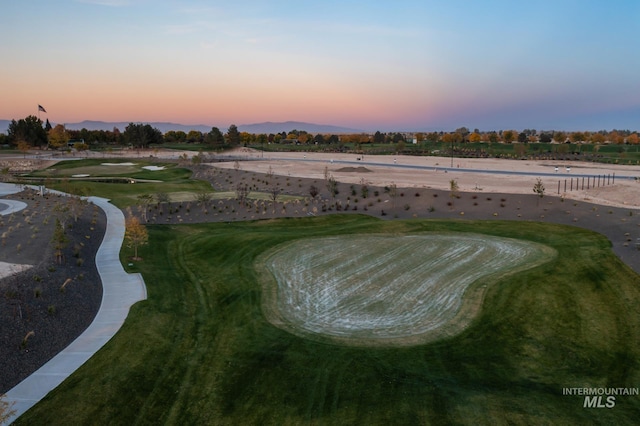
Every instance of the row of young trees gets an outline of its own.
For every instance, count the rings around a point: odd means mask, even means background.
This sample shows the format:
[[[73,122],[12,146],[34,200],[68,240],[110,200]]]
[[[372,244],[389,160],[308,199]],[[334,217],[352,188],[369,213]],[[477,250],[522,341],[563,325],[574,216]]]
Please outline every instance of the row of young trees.
[[[619,130],[592,132],[537,131],[533,129],[526,129],[522,131],[508,130],[481,132],[477,129],[471,131],[464,126],[452,132],[384,133],[377,131],[373,134],[364,133],[340,135],[311,134],[303,130],[268,134],[254,134],[240,131],[233,123],[224,134],[216,126],[206,133],[195,130],[187,131],[168,131],[164,135],[157,129],[148,124],[131,123],[121,132],[117,127],[110,131],[81,129],[82,130],[68,130],[62,125],[51,126],[48,120],[44,124],[38,117],[29,116],[24,119],[14,120],[9,124],[8,135],[0,134],[0,145],[8,144],[18,147],[47,147],[55,149],[65,147],[70,140],[83,141],[87,144],[99,143],[130,146],[142,148],[163,143],[189,143],[206,144],[216,148],[273,143],[280,144],[312,144],[317,145],[346,143],[359,144],[403,144],[409,142],[422,142],[459,144],[467,142],[514,143],[555,142],[589,143],[598,144],[610,143],[617,144],[640,144],[639,133],[626,130]],[[89,145],[78,144],[76,148],[87,149]]]

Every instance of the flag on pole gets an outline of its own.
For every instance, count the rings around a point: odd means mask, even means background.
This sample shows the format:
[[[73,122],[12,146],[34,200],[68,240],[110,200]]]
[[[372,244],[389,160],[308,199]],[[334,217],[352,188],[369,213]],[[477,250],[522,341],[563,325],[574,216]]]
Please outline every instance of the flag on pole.
[[[46,113],[46,111],[44,107],[38,104],[38,111],[41,111]]]

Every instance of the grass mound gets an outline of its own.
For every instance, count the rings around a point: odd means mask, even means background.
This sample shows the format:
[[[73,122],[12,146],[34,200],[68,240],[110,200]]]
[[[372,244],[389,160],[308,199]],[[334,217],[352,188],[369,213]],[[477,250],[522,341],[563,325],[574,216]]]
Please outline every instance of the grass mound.
[[[298,240],[269,252],[258,262],[264,290],[263,308],[270,323],[309,338],[328,337],[334,341],[356,345],[411,345],[437,339],[458,332],[468,325],[478,312],[486,286],[501,276],[528,269],[551,259],[556,254],[552,249],[536,243],[470,233],[430,233],[414,235],[352,235]],[[466,291],[472,285],[474,291]]]

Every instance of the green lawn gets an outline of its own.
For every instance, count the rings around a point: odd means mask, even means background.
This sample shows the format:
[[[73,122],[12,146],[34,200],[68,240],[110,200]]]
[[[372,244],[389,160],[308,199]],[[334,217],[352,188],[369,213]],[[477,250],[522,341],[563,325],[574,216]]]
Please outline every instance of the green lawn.
[[[70,193],[81,194],[89,194],[110,199],[114,205],[123,208],[137,204],[137,196],[142,195],[154,195],[160,192],[168,193],[171,198],[171,193],[179,193],[183,200],[188,194],[191,201],[198,192],[213,192],[211,185],[204,181],[191,179],[192,172],[173,163],[165,163],[134,159],[126,159],[121,161],[110,159],[87,159],[81,160],[60,162],[49,168],[33,173],[30,178],[48,179],[44,182],[47,187]],[[98,177],[117,178],[129,178],[136,180],[136,184],[124,183],[97,182],[90,179]],[[142,166],[160,166],[166,169],[152,171],[143,169]],[[72,175],[82,175],[89,174],[88,178],[73,179]],[[114,164],[121,163],[125,165],[103,165],[104,162]],[[135,166],[127,165],[134,162]]]
[[[175,226],[150,226],[150,245],[140,250],[144,260],[131,269],[144,273],[149,299],[134,306],[123,328],[103,349],[15,424],[122,424],[220,424],[229,425],[368,424],[636,424],[640,414],[640,397],[617,397],[614,409],[583,408],[583,396],[562,396],[563,387],[637,387],[640,382],[640,298],[639,277],[612,254],[608,240],[599,234],[576,228],[542,223],[449,221],[382,221],[369,216],[331,216],[310,218]],[[505,277],[487,288],[482,311],[466,330],[450,339],[412,347],[354,347],[322,343],[290,334],[269,324],[261,312],[261,287],[253,265],[259,255],[278,245],[301,238],[370,233],[401,235],[429,232],[468,232],[521,239],[550,246],[559,253],[551,261],[521,273]]]

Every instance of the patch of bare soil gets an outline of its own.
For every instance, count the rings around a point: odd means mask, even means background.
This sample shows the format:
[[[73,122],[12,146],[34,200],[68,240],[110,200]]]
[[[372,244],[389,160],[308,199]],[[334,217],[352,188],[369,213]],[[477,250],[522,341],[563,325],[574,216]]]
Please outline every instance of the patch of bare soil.
[[[36,370],[68,345],[89,326],[98,311],[102,297],[102,286],[95,264],[95,256],[105,234],[106,218],[103,211],[96,206],[71,198],[54,195],[41,196],[31,190],[4,197],[27,202],[28,208],[9,215],[0,216],[0,262],[7,264],[28,264],[34,266],[23,272],[14,273],[0,280],[0,321],[2,325],[0,333],[0,393],[6,392]],[[57,218],[64,222],[64,236],[60,253],[55,248],[54,236]]]
[[[346,167],[340,168],[336,170],[337,172],[356,173],[369,173],[373,172],[365,167],[359,166],[361,167]]]

